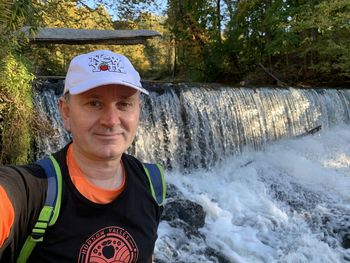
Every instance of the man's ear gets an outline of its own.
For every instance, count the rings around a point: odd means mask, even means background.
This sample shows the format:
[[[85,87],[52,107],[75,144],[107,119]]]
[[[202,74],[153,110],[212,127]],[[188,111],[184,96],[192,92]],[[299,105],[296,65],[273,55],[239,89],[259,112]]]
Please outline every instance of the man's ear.
[[[70,123],[69,119],[70,115],[70,110],[69,99],[66,98],[62,96],[62,97],[59,98],[59,109],[63,123],[67,131],[70,132]]]

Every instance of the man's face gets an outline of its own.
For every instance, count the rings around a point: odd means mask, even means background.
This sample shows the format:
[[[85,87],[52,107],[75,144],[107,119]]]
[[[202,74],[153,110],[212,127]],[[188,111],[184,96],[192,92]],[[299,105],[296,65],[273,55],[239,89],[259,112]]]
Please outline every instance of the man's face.
[[[60,111],[64,121],[65,128],[71,132],[73,136],[73,145],[74,151],[91,160],[112,160],[120,158],[122,154],[131,144],[135,136],[139,121],[140,111],[140,97],[139,92],[134,89],[128,87],[112,85],[105,85],[77,95],[70,95],[68,99],[60,99]]]

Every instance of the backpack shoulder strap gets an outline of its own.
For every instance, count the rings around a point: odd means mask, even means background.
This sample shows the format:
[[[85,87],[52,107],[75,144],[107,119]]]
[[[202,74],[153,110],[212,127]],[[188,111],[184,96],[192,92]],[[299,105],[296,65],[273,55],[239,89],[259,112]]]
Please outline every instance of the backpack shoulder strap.
[[[158,164],[143,163],[143,165],[144,169],[149,181],[152,195],[160,207],[161,206],[162,206],[164,202],[166,194],[166,185],[164,175],[164,170],[162,166]]]
[[[47,177],[47,182],[48,182],[46,198],[45,203],[39,215],[37,222],[33,228],[32,232],[27,238],[20,252],[17,262],[18,263],[26,262],[33,250],[37,242],[41,242],[48,226],[52,226],[56,221],[58,217],[61,204],[62,186],[62,176],[61,171],[59,165],[53,156],[50,156],[35,162],[43,168]]]

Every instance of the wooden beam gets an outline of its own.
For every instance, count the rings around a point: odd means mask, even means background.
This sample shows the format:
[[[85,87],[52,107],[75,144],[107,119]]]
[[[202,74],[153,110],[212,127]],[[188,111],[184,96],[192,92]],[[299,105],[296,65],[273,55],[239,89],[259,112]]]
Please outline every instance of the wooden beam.
[[[31,43],[36,44],[67,44],[71,45],[94,44],[119,45],[125,45],[144,44],[146,40],[154,37],[162,36],[159,32],[152,30],[95,30],[83,29],[61,28],[39,28],[35,36],[29,33],[30,27],[23,27],[20,31],[24,33]]]

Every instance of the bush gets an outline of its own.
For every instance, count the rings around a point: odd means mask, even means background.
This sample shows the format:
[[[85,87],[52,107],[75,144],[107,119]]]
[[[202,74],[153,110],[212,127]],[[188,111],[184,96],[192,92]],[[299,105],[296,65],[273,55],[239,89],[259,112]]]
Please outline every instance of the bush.
[[[28,70],[23,58],[17,56],[12,52],[8,50],[2,50],[0,65],[0,137],[1,141],[0,158],[0,163],[5,164],[5,163],[18,164],[28,162],[31,158],[31,144],[32,142],[31,129],[33,117],[32,88],[32,82],[34,77]]]

